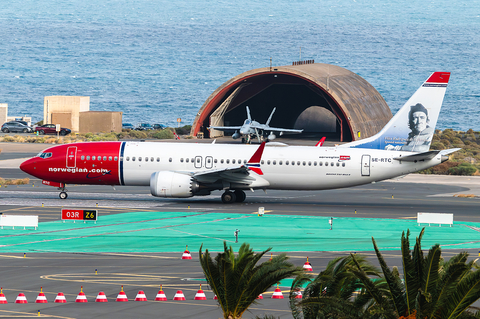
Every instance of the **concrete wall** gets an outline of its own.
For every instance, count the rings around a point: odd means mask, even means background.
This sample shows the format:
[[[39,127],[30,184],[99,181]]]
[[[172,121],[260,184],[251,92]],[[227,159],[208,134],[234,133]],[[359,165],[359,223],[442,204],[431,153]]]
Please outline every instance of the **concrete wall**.
[[[72,113],[70,112],[62,112],[64,113],[58,112],[53,112],[55,113],[51,113],[51,123],[49,124],[60,124],[60,127],[69,128],[73,127],[72,126]]]
[[[74,132],[79,132],[80,127],[79,120],[80,116],[80,112],[85,112],[89,111],[90,105],[90,97],[80,96],[46,96],[44,99],[44,124],[62,124],[53,122],[52,113],[71,113],[71,124],[66,123],[61,126],[69,128]],[[64,116],[59,116],[64,120],[67,118]],[[56,118],[60,118],[57,115]]]
[[[0,127],[3,123],[7,122],[8,110],[8,104],[6,103],[0,103]]]
[[[120,133],[122,130],[122,118],[123,112],[117,112],[95,111],[90,111],[88,112],[81,112],[79,117],[80,121],[79,133],[84,133],[113,132]]]

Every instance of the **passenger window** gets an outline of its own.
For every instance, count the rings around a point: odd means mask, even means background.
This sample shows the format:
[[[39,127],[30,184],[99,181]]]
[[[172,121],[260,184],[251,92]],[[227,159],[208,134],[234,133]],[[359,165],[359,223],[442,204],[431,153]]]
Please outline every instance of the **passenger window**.
[[[345,167],[345,162],[343,162],[342,165],[342,167]]]
[[[196,162],[199,163],[200,163],[200,158],[197,158]]]
[[[191,162],[194,163],[194,158],[191,158]]]
[[[186,160],[186,163],[189,163],[189,158],[186,158],[185,162]]]
[[[142,161],[142,157],[140,157],[139,156],[138,161]]]
[[[81,160],[84,160],[85,158],[86,157],[82,155],[81,158]]]
[[[130,159],[127,155],[126,160],[127,161],[131,160]]]
[[[86,159],[89,160],[90,160],[90,156],[87,156]]]
[[[102,157],[101,156],[97,156],[97,160],[100,161],[102,160]]]
[[[279,161],[279,165],[282,165],[284,163],[281,161]]]
[[[221,159],[220,162],[222,165],[224,163],[224,159]]]
[[[334,163],[332,161],[331,164],[332,168],[334,165]]]
[[[103,156],[103,161],[106,161],[107,159],[107,157],[105,156]]]
[[[285,163],[285,165],[289,165],[289,161],[287,160]]]
[[[211,163],[211,159],[209,158],[207,158],[207,163]]]
[[[274,165],[276,165],[276,161],[274,159],[272,163]]]
[[[295,161],[291,161],[293,162],[291,163],[293,167],[295,165]]]
[[[308,164],[310,167],[312,163],[309,161]]]
[[[154,157],[151,157],[150,160],[152,162],[154,162]]]
[[[299,166],[300,165],[300,161],[297,161],[297,165]]]
[[[148,157],[145,157],[145,161],[148,162]]]
[[[112,161],[112,156],[109,156],[109,159],[107,160]]]
[[[169,158],[169,162],[172,162],[172,158]]]
[[[226,159],[226,164],[229,164],[230,160],[229,162],[229,159]]]
[[[132,161],[135,161],[136,158],[134,157],[132,157]]]
[[[214,159],[214,163],[217,163],[217,159]]]
[[[247,160],[245,158],[243,162],[245,165],[247,162]]]
[[[270,160],[267,160],[267,165],[270,165]]]
[[[323,166],[323,162],[319,162],[319,166]]]
[[[264,160],[261,160],[261,164],[264,165]]]
[[[235,164],[236,160],[234,158],[232,161],[232,164]]]
[[[339,161],[338,163],[337,161],[336,166],[339,167],[340,165]]]
[[[157,158],[157,162],[160,162],[160,158],[158,156]]]
[[[239,164],[241,164],[241,160],[239,158],[238,163]]]
[[[92,156],[92,160],[95,160],[96,158],[96,156]]]
[[[180,162],[183,163],[184,159],[182,158],[180,158]]]
[[[316,161],[313,162],[315,167],[316,165],[317,167],[317,162]]]
[[[306,164],[305,160],[304,162],[303,160],[303,166],[307,165]]]

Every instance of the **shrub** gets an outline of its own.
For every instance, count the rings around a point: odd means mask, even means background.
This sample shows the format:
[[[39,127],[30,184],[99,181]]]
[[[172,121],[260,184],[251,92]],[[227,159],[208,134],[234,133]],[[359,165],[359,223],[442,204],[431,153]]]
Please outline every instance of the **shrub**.
[[[431,149],[434,150],[442,150],[446,149],[444,144],[440,142],[433,142],[431,145]]]
[[[466,163],[461,163],[461,164],[455,167],[448,169],[447,173],[450,175],[458,175],[469,176],[474,174],[477,170],[477,169],[474,165],[464,162]]]
[[[174,137],[173,132],[169,129],[165,129],[160,131],[155,131],[151,136],[152,138],[159,139],[173,139]]]

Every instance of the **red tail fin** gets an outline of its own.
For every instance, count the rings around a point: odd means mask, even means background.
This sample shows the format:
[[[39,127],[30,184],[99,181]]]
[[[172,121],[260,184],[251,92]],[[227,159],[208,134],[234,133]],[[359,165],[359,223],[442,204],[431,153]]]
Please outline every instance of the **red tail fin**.
[[[326,139],[326,137],[322,137],[319,141],[315,146],[317,147],[321,147]]]

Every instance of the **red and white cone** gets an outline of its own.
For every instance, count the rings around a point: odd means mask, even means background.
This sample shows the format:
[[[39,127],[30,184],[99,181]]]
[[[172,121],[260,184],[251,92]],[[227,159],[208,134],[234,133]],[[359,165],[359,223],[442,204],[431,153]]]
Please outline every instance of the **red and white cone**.
[[[186,249],[183,254],[182,257],[182,259],[192,259],[190,252],[188,250],[188,245],[186,245]]]
[[[200,283],[200,288],[197,292],[194,298],[194,300],[207,300],[206,296],[204,292],[201,288],[201,284]]]
[[[263,294],[261,294],[255,299],[259,300],[263,300],[264,298],[263,299]]]
[[[83,292],[83,286],[81,286],[81,290],[79,294],[77,296],[75,302],[78,303],[84,303],[88,302],[88,301],[85,294]]]
[[[63,293],[61,292],[59,292],[56,297],[54,301],[54,303],[65,303],[67,302],[65,297]]]
[[[37,297],[35,303],[48,303],[48,301],[46,297],[43,292],[43,287],[41,287],[41,291]]]
[[[3,293],[3,287],[0,287],[0,304],[7,304],[8,302],[4,294]]]
[[[218,298],[216,294],[213,299],[216,300],[218,300]]]
[[[123,284],[121,287],[121,290],[117,296],[117,297],[116,301],[119,302],[128,302],[128,299],[126,294],[123,290]]]
[[[284,299],[284,297],[282,293],[280,288],[279,288],[277,284],[277,287],[274,292],[272,296],[272,299]]]
[[[303,297],[301,292],[299,289],[293,292],[294,296],[295,295],[294,299],[302,299],[302,297]]]
[[[166,301],[167,299],[167,298],[163,290],[162,291],[162,286],[161,284],[160,289],[156,296],[155,301]]]
[[[95,300],[95,302],[108,302],[108,300],[104,292],[102,291],[100,291],[97,296]]]
[[[27,304],[28,302],[24,294],[23,293],[19,293],[19,294],[16,299],[15,302],[15,303],[22,304]]]
[[[140,290],[137,294],[135,300],[133,301],[147,301],[147,298],[144,292]]]
[[[186,299],[182,291],[183,290],[178,290],[175,295],[173,299],[174,300],[186,300]]]
[[[306,271],[313,271],[313,269],[311,265],[308,260],[308,256],[307,259],[307,260],[303,266],[303,270]]]

